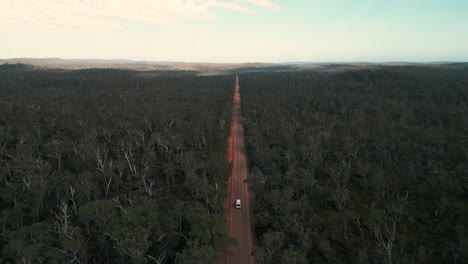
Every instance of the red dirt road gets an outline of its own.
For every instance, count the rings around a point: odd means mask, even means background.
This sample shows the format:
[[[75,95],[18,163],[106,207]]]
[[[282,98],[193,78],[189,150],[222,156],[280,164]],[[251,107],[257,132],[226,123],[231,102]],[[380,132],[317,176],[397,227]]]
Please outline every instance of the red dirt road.
[[[225,210],[227,221],[227,230],[229,235],[237,240],[237,246],[229,247],[229,254],[226,254],[219,259],[220,264],[241,264],[256,263],[255,257],[251,255],[254,245],[253,214],[251,205],[253,197],[248,183],[245,181],[248,175],[246,154],[245,151],[243,121],[242,120],[238,76],[236,76],[231,121],[231,134],[229,140],[228,159],[232,164],[232,168],[228,183],[228,189],[229,195],[226,202]],[[241,199],[241,209],[235,209],[235,203],[237,199]]]

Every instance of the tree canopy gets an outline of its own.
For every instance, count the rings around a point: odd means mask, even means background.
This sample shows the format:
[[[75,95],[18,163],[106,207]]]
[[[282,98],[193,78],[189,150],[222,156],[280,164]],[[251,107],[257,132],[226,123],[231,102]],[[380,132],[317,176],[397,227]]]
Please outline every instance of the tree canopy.
[[[247,151],[250,162],[250,177],[255,194],[256,233],[258,242],[256,253],[260,263],[463,263],[468,261],[467,247],[468,205],[468,68],[464,65],[444,65],[436,67],[356,67],[342,66],[290,72],[244,74],[241,79],[243,110],[245,121]]]
[[[117,70],[82,70],[78,71],[42,70],[20,65],[7,65],[0,68],[0,263],[216,263],[216,253],[229,242],[224,229],[223,205],[229,168],[226,158],[226,139],[228,135],[233,77],[198,77],[192,72],[137,72]]]

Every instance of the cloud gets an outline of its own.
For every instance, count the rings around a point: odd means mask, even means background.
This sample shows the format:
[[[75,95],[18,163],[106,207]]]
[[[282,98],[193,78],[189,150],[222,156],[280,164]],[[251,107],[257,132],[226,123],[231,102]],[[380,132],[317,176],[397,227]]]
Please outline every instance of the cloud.
[[[245,2],[250,4],[253,5],[268,9],[274,10],[276,11],[280,11],[282,10],[281,6],[269,0],[237,0],[240,2]]]
[[[215,6],[219,7],[236,11],[243,13],[249,14],[253,14],[254,12],[250,9],[243,6],[237,3],[213,1],[213,6]]]
[[[216,15],[213,7],[226,9],[247,14],[255,13],[246,4],[272,10],[281,10],[279,6],[268,0],[0,0],[0,31],[11,31],[34,30],[38,29],[55,31],[60,29],[94,31],[113,28],[119,28],[124,22],[134,22],[164,25],[179,25],[197,21],[214,19]]]

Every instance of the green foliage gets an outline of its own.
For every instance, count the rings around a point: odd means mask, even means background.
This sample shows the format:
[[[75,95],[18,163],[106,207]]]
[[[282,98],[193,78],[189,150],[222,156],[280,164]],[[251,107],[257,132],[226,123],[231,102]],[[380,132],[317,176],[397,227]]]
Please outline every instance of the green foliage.
[[[86,70],[78,71],[40,70],[22,65],[0,65],[0,206],[0,260],[13,263],[152,263],[156,260],[162,263],[174,263],[186,257],[186,263],[194,263],[191,257],[201,263],[216,261],[216,253],[230,241],[225,234],[223,208],[229,167],[225,151],[229,128],[226,124],[230,117],[233,76],[199,77],[192,72],[139,72],[116,70]]]
[[[242,75],[241,81],[244,123],[246,132],[246,146],[250,163],[250,176],[255,194],[255,212],[258,247],[255,252],[260,263],[304,263],[313,263],[467,263],[465,234],[468,221],[468,210],[466,181],[468,158],[468,68],[464,65],[444,65],[439,67],[362,67],[340,66],[310,70],[268,73],[247,73]]]
[[[229,169],[225,151],[228,134],[233,80],[232,76],[200,77],[191,72],[137,72],[117,70],[92,70],[70,71],[39,70],[25,65],[0,65],[0,263],[155,263],[216,263],[218,253],[233,241],[225,234],[223,208]],[[311,70],[292,71],[289,67],[274,67],[264,70],[242,69],[241,84],[244,121],[251,182],[255,193],[255,206],[257,245],[255,252],[259,263],[463,263],[468,259],[466,232],[468,220],[468,177],[468,68],[463,63],[436,67],[355,67],[342,65]]]

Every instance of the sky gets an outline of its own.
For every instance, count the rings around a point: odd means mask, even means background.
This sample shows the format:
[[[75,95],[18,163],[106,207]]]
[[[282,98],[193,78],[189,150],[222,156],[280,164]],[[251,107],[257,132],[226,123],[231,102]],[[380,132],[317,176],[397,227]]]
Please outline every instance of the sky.
[[[294,62],[298,61],[329,62],[371,61],[375,62],[398,61],[468,61],[468,0],[462,0],[0,0],[0,58],[20,58],[109,59],[121,59],[163,61],[208,62]]]

